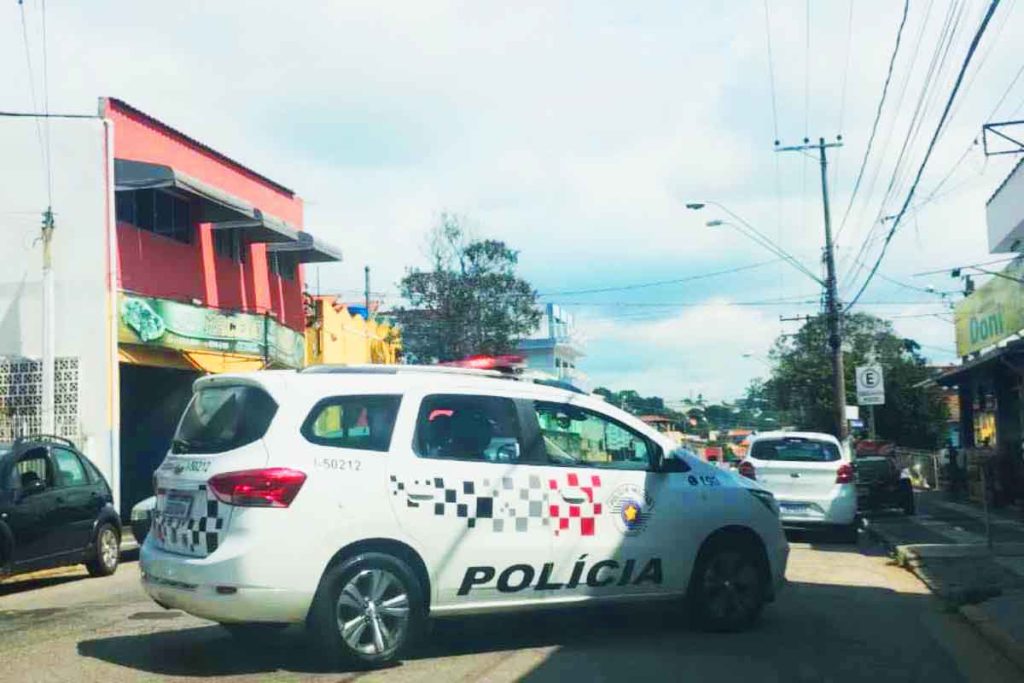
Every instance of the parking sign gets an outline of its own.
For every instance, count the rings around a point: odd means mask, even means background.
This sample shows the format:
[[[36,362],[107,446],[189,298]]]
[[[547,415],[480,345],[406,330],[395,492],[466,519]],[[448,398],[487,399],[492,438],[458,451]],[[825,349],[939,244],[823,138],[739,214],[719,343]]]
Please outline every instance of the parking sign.
[[[885,404],[884,379],[882,367],[878,363],[856,367],[856,374],[857,401],[859,405],[867,406],[872,405],[881,405]]]

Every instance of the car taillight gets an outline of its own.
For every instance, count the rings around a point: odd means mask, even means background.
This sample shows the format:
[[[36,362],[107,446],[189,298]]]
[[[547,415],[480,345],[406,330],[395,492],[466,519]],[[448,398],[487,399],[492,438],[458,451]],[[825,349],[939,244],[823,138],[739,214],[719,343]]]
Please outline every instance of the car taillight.
[[[756,476],[755,469],[752,463],[746,460],[740,462],[737,469],[739,474],[752,480],[756,480]]]
[[[854,482],[854,470],[851,464],[847,463],[843,463],[838,467],[836,475],[836,484],[846,484]]]
[[[218,500],[231,505],[247,507],[260,507],[287,508],[297,495],[306,478],[305,473],[287,468],[269,468],[231,472],[216,475],[209,480],[208,485]]]

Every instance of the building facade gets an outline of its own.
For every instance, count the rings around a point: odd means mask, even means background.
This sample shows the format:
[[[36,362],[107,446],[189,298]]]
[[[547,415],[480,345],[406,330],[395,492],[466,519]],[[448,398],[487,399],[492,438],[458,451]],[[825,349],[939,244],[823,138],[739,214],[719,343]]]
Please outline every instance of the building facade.
[[[571,314],[554,304],[548,303],[543,306],[540,323],[532,335],[520,341],[517,351],[523,356],[527,366],[531,371],[540,372],[587,391],[591,388],[588,377],[577,367],[577,363],[584,355],[582,340],[578,334]]]
[[[302,367],[306,358],[303,263],[341,260],[338,252],[303,231],[303,203],[291,190],[122,101],[104,97],[96,117],[57,118],[51,121],[53,189],[57,381],[57,432],[76,441],[112,483],[123,513],[136,501],[151,494],[151,475],[163,456],[195,379],[205,373],[277,367]],[[24,238],[33,232],[26,225],[0,225],[6,242],[22,243],[24,259],[15,272],[0,275],[0,376],[1,438],[38,430],[42,388],[35,380],[41,355],[42,327],[39,247]],[[21,136],[23,143],[6,163],[5,177],[35,163],[31,122],[4,120],[3,142]],[[2,196],[3,206],[46,208],[48,197],[37,183],[16,182],[18,195]],[[34,387],[27,393],[10,389],[27,383]]]
[[[306,334],[306,364],[396,364],[400,361],[401,341],[399,329],[383,320],[375,318],[364,306],[350,306],[333,296],[306,296],[307,317]]]

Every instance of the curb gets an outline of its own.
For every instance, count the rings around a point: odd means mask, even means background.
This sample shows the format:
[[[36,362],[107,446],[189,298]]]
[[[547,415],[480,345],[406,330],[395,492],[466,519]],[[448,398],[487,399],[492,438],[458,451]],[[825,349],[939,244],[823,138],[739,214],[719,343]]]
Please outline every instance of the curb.
[[[964,605],[957,610],[971,626],[986,640],[1024,672],[1024,645],[1018,642],[1007,632],[986,616],[983,611],[974,605]]]

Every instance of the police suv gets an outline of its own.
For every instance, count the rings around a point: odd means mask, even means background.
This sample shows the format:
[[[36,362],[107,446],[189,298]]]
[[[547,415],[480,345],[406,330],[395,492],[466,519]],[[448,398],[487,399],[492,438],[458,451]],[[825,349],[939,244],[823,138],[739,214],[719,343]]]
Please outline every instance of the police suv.
[[[485,371],[415,366],[319,366],[303,370],[210,376],[197,381],[168,455],[155,474],[156,501],[151,531],[140,554],[144,588],[158,604],[216,621],[238,636],[258,636],[290,623],[305,623],[323,652],[340,661],[373,666],[401,658],[430,617],[556,606],[614,599],[682,598],[701,624],[713,630],[735,630],[750,625],[783,582],[788,550],[773,496],[757,483],[704,463],[640,421],[594,396]]]

